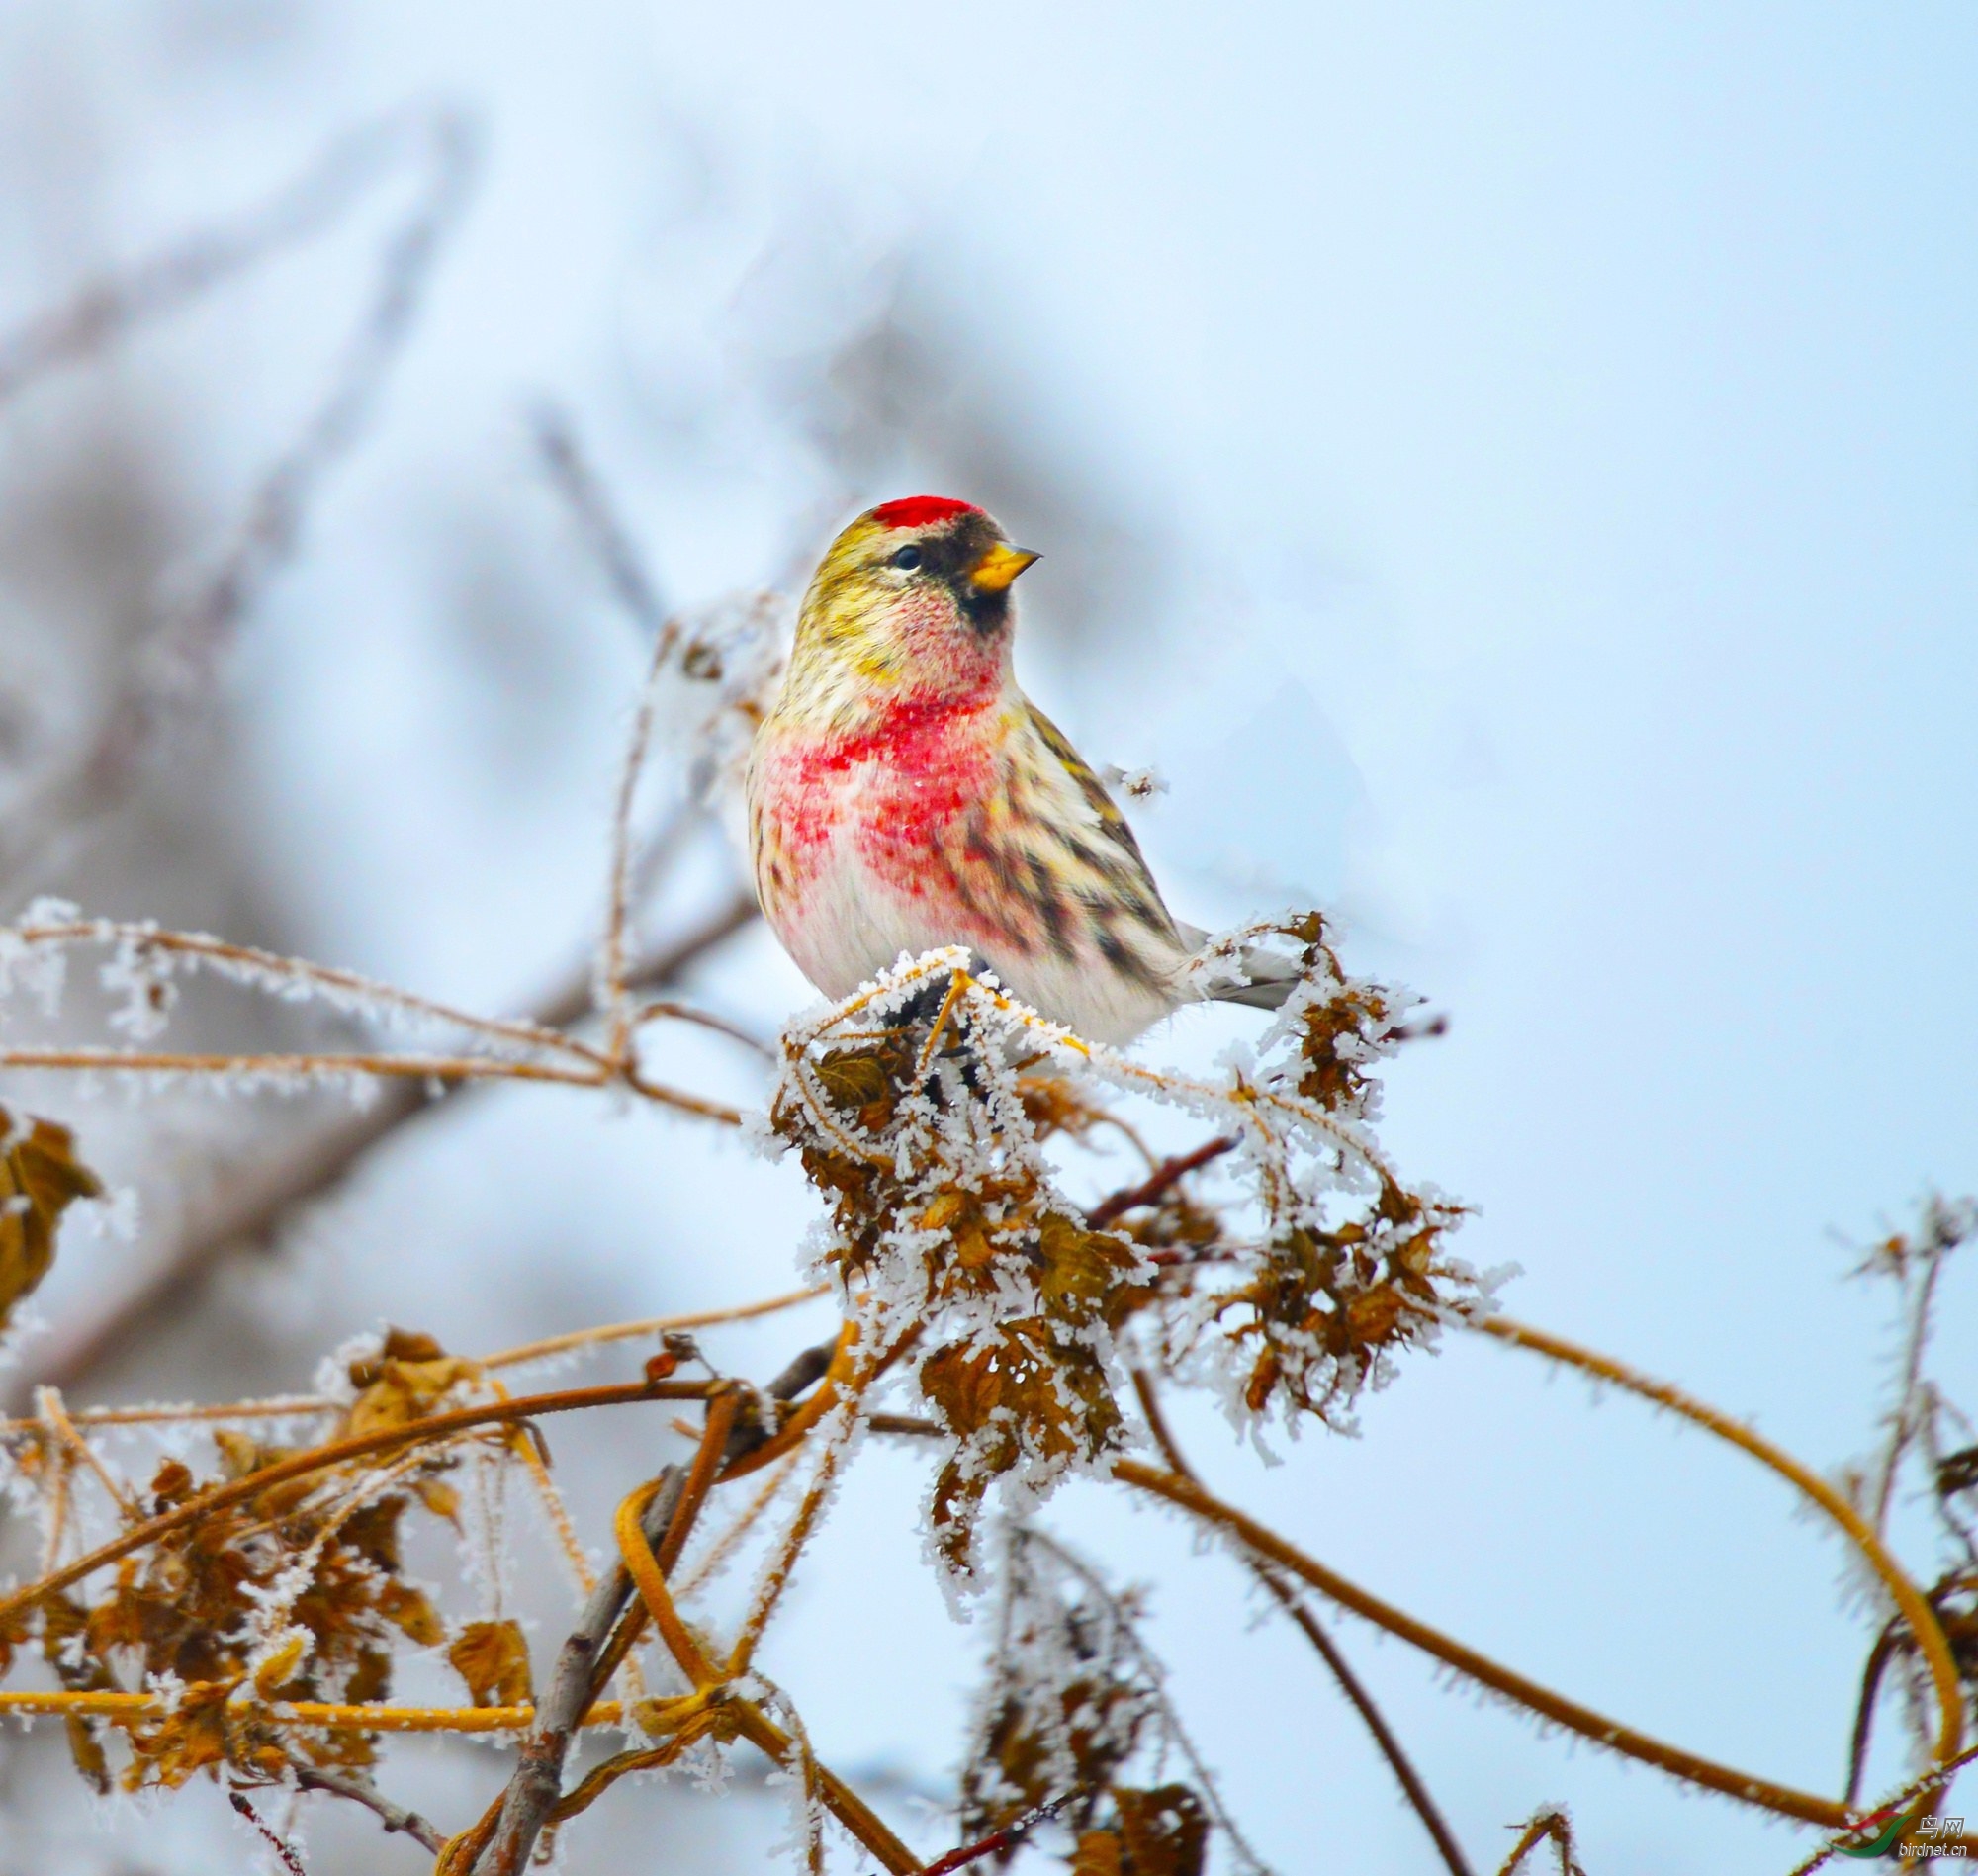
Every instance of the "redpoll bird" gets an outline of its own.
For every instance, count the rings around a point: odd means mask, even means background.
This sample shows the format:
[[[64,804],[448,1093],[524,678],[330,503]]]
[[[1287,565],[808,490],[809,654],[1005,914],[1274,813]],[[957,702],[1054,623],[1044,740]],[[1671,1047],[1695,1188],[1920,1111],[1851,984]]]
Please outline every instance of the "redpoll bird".
[[[959,943],[1023,1002],[1092,1041],[1123,1044],[1183,1003],[1208,997],[1276,1007],[1296,981],[1279,959],[1260,982],[1197,966],[1205,935],[1172,919],[1130,831],[1101,780],[1017,685],[1012,667],[1012,583],[1038,556],[1013,546],[990,516],[961,500],[922,496],[886,502],[852,521],[828,550],[806,594],[780,694],[755,737],[746,787],[756,886],[765,918],[799,968],[827,997],[842,998],[906,954]]]

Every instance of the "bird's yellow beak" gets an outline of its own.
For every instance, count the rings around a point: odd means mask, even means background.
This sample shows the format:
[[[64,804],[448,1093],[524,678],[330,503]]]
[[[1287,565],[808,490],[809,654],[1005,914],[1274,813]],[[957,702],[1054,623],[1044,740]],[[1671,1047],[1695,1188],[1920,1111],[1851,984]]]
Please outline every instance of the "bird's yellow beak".
[[[1005,591],[1021,574],[1040,557],[1035,553],[1000,543],[991,547],[969,571],[968,579],[976,588],[989,592]]]

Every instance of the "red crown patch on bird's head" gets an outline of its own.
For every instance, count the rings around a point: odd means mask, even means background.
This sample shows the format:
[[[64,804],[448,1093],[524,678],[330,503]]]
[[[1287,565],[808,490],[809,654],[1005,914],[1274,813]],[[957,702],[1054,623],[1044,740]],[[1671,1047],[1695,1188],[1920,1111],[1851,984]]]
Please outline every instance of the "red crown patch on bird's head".
[[[920,495],[890,501],[873,508],[871,518],[882,526],[897,529],[916,528],[965,515],[981,512],[973,504],[953,498]]]

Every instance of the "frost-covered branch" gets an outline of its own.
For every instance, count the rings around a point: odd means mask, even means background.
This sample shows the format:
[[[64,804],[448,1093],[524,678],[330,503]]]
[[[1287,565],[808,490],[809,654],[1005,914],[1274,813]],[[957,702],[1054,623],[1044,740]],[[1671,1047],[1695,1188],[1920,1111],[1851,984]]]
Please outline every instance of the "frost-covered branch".
[[[449,1099],[488,1085],[485,1081],[439,1082],[404,1077],[385,1082],[368,1108],[302,1124],[294,1138],[258,1150],[249,1162],[231,1169],[190,1205],[172,1242],[142,1282],[118,1295],[105,1313],[59,1331],[36,1366],[43,1377],[71,1390],[128,1347],[134,1336],[155,1330],[160,1311],[182,1307],[198,1280],[237,1249],[267,1239],[300,1206],[318,1198],[413,1119]],[[672,941],[644,955],[627,977],[634,990],[662,988],[756,918],[755,900],[737,895]],[[556,1031],[584,1021],[592,1009],[589,969],[579,968],[535,1007],[530,1026]]]

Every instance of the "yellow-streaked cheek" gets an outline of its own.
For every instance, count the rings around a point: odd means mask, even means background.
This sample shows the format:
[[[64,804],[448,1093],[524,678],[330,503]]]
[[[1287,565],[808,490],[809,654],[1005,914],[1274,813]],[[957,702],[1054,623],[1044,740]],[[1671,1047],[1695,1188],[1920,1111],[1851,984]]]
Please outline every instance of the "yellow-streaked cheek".
[[[862,678],[875,681],[890,675],[897,667],[897,661],[884,644],[869,638],[860,640],[851,651],[849,661],[857,674]]]

